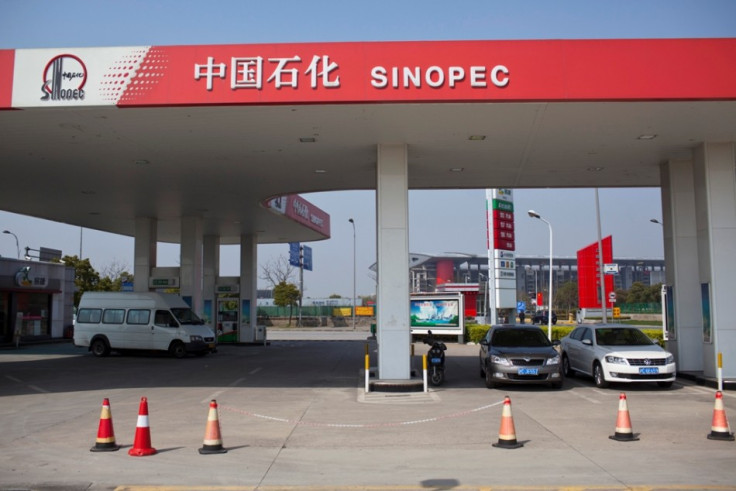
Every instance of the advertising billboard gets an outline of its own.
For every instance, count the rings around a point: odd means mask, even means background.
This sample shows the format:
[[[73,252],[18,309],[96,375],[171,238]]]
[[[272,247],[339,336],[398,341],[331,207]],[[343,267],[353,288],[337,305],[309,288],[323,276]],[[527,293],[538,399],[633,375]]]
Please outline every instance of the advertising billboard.
[[[464,311],[463,298],[461,294],[426,294],[422,295],[411,295],[410,300],[411,334],[425,334],[430,330],[435,334],[460,334],[464,332]]]

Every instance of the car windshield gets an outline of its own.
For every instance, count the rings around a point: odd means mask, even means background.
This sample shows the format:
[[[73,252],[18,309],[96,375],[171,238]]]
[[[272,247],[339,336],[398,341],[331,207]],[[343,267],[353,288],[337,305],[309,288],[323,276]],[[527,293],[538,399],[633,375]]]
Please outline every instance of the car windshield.
[[[600,328],[596,330],[596,342],[598,345],[617,346],[643,346],[653,344],[651,340],[641,331],[635,328]]]
[[[181,325],[182,324],[202,324],[205,322],[199,318],[191,309],[187,308],[172,308],[171,310]]]
[[[498,347],[542,347],[551,346],[551,344],[543,332],[538,329],[525,329],[511,328],[498,330],[493,333],[491,341],[491,345]]]

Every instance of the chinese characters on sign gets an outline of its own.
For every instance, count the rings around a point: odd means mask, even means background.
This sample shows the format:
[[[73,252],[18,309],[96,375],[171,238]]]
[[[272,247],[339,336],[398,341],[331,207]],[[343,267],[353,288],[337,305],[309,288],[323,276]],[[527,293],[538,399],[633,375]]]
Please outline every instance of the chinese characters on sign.
[[[259,90],[263,88],[264,68],[264,58],[259,57],[232,57],[230,61],[230,86],[231,90],[244,89],[255,89]],[[277,90],[283,87],[298,88],[300,76],[299,67],[303,66],[301,57],[296,56],[288,58],[267,58],[268,77],[265,83],[272,83]],[[326,88],[336,88],[340,86],[340,79],[338,75],[331,76],[332,72],[339,68],[337,64],[329,61],[329,56],[322,56],[314,55],[303,74],[309,77],[310,87],[314,89],[321,85]],[[213,91],[213,78],[227,79],[228,66],[224,63],[215,63],[214,57],[209,56],[206,64],[194,64],[194,80],[206,79],[206,87],[208,91]]]
[[[287,88],[298,89],[302,78],[308,79],[309,88],[316,89],[320,87],[335,89],[341,86],[340,77],[337,73],[340,67],[329,55],[313,55],[308,63],[298,55],[288,57],[231,57],[229,63],[222,61],[216,61],[214,56],[207,57],[206,63],[194,63],[194,79],[198,81],[202,79],[206,80],[206,91],[213,91],[215,79],[229,80],[230,90],[247,89],[262,90],[265,84],[270,84],[276,89]],[[430,88],[438,89],[444,87],[455,88],[457,84],[466,83],[472,88],[483,89],[491,85],[497,88],[505,88],[509,83],[509,69],[501,64],[490,68],[479,65],[470,67],[454,66],[445,67],[433,66],[425,68],[418,66],[389,67],[377,66],[372,67],[368,75],[371,86],[378,89],[389,88],[419,88],[425,85]]]

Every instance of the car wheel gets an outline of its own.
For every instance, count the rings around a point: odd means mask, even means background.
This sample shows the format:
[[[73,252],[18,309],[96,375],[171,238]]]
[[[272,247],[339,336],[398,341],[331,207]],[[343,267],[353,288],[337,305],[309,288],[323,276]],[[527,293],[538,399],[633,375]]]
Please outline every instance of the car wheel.
[[[661,388],[665,388],[665,389],[673,387],[672,386],[673,382],[671,381],[664,381],[660,382],[657,382],[657,385]]]
[[[493,374],[491,370],[487,367],[485,369],[485,384],[488,389],[492,389],[496,387],[497,385],[493,378]]]
[[[595,384],[598,388],[606,388],[610,384],[606,380],[600,363],[596,362],[594,366],[593,373]]]
[[[183,358],[186,354],[186,348],[182,342],[174,342],[169,349],[170,354],[176,358]]]
[[[97,357],[104,357],[109,354],[110,350],[105,340],[98,338],[93,341],[90,347],[90,351]]]
[[[563,375],[570,378],[575,376],[575,372],[571,369],[569,359],[567,355],[565,354],[562,358]]]

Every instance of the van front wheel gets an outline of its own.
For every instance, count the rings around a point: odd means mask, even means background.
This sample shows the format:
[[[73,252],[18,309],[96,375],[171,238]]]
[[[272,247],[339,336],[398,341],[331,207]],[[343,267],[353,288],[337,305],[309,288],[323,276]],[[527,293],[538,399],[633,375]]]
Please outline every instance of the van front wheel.
[[[186,354],[186,348],[182,342],[173,342],[169,349],[170,354],[176,358],[183,358]]]

